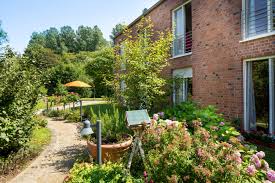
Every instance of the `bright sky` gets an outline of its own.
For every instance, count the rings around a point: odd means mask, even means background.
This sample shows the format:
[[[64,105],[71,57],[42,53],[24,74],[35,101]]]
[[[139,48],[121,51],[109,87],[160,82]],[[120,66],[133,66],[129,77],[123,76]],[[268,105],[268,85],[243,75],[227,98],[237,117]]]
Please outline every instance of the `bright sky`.
[[[2,22],[3,29],[8,33],[9,43],[14,50],[22,53],[28,42],[33,31],[41,32],[51,27],[55,27],[60,28],[61,26],[68,25],[75,29],[80,25],[91,26],[98,25],[103,32],[105,38],[109,40],[109,36],[113,27],[118,23],[124,22],[129,23],[139,16],[144,8],[149,8],[159,0],[1,0],[0,5],[0,19]]]

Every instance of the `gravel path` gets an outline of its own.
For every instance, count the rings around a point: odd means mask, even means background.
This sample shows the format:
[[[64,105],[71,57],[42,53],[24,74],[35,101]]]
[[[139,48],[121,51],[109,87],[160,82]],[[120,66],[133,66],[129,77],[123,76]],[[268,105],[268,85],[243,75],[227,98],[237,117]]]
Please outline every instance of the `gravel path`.
[[[84,152],[85,146],[85,141],[80,139],[79,133],[77,129],[77,124],[70,123],[66,123],[63,121],[55,121],[51,119],[48,119],[48,127],[52,132],[52,139],[50,145],[40,154],[38,158],[31,163],[26,169],[9,182],[12,183],[62,183],[69,170],[72,166],[76,156]]]

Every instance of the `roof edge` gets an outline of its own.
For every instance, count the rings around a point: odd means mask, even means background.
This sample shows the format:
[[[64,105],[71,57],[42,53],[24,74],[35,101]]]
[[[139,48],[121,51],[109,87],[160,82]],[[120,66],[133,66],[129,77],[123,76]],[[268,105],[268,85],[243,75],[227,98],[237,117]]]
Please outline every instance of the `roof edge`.
[[[133,26],[135,24],[143,17],[147,15],[151,12],[157,7],[165,1],[166,0],[160,0],[152,6],[144,13],[138,17],[127,26],[127,28],[129,28]],[[114,39],[115,39],[123,33],[123,31],[119,32],[119,33],[115,35]]]

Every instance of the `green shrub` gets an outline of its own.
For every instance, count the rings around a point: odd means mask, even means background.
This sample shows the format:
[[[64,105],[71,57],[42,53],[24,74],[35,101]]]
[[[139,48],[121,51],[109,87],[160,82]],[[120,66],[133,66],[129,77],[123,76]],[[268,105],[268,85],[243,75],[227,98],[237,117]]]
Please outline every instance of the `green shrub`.
[[[81,118],[80,120],[80,110],[75,110],[75,109],[73,110],[66,110],[64,113],[64,119],[67,120],[71,122],[80,122]]]
[[[40,127],[46,127],[48,123],[48,121],[42,117],[40,116],[34,116],[32,120],[34,121],[34,124]]]
[[[218,125],[219,123],[224,121],[224,119],[221,114],[217,114],[216,111],[215,107],[211,106],[210,106],[203,108],[199,108],[199,106],[195,103],[191,101],[187,101],[175,106],[176,107],[169,108],[165,110],[165,117],[169,119],[174,119],[180,121],[186,121],[188,125],[191,125],[193,120],[200,119],[201,119],[203,127],[204,126],[208,125],[210,126],[214,125]]]
[[[54,117],[55,118],[59,117],[63,117],[64,113],[64,111],[62,110],[47,110],[49,111],[45,111],[44,114],[45,115],[49,117]]]
[[[28,141],[34,125],[34,121],[31,119],[24,118],[20,119],[14,119],[4,118],[0,117],[0,154],[3,158],[4,157],[8,155],[12,152],[16,152]]]
[[[29,142],[28,142],[21,148],[18,151],[9,153],[7,156],[0,156],[0,178],[1,176],[2,175],[7,174],[11,171],[21,167],[27,162],[31,159],[38,155],[40,151],[41,151],[46,144],[50,143],[51,135],[51,131],[47,128],[35,128],[32,132]]]
[[[70,174],[66,181],[68,183],[111,183],[141,183],[144,181],[141,179],[136,179],[129,175],[126,169],[120,164],[116,164],[108,163],[101,166],[99,166],[91,164],[83,163],[85,164],[75,164],[73,168],[71,169]]]
[[[102,136],[105,138],[114,139],[118,139],[122,136],[120,135],[128,134],[131,132],[127,129],[126,124],[125,113],[124,116],[122,110],[115,105],[100,105],[105,107],[99,108],[95,106],[91,106],[85,110],[84,115],[90,119],[93,124],[97,121],[95,120],[101,120],[102,124]]]

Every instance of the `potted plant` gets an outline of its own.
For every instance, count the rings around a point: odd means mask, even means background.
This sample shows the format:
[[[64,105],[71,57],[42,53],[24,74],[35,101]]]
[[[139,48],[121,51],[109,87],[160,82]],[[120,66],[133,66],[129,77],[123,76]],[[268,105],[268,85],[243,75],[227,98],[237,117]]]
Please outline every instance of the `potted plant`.
[[[131,146],[133,138],[130,134],[130,132],[128,128],[127,130],[125,119],[119,113],[118,109],[117,109],[114,105],[112,110],[107,110],[104,112],[99,111],[98,115],[95,114],[92,108],[88,109],[89,111],[87,116],[87,112],[85,112],[87,117],[90,117],[91,121],[95,123],[96,119],[100,119],[102,123],[102,160],[105,161],[112,161],[114,162],[119,160]],[[87,143],[88,149],[93,158],[96,159],[97,157],[97,149],[96,138],[95,133],[88,138]],[[97,129],[93,129],[94,132]]]

